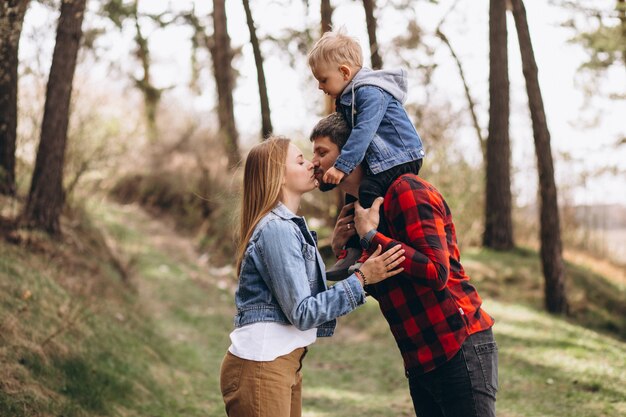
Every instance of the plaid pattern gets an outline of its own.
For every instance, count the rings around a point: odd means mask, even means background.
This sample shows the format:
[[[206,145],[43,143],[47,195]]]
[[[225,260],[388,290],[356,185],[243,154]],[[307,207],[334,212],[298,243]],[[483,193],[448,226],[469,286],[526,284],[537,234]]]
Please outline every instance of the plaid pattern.
[[[378,300],[380,308],[389,325],[403,357],[407,375],[426,373],[443,364],[455,355],[468,335],[490,328],[495,321],[480,308],[482,301],[462,267],[451,213],[447,204],[436,188],[418,176],[406,173],[394,181],[385,195],[384,216],[393,239],[378,233],[372,238],[372,250],[380,243],[384,250],[401,243],[405,250],[404,273],[368,287],[368,292]]]

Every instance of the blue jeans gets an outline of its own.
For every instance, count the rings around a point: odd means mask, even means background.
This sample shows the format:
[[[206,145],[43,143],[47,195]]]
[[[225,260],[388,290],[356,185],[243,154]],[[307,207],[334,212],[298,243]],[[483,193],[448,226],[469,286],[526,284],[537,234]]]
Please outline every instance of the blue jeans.
[[[461,348],[452,359],[441,366],[425,374],[408,376],[410,392],[417,417],[495,417],[495,408],[496,394],[498,387],[498,357],[497,346],[491,329],[468,336]]]

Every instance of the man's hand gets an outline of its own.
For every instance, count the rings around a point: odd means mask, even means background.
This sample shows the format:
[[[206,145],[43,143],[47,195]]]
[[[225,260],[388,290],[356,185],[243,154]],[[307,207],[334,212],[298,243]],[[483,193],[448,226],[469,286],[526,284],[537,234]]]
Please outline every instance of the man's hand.
[[[326,171],[323,178],[323,182],[330,184],[339,184],[342,179],[345,175],[345,173],[339,170],[334,167],[332,167]]]
[[[354,203],[350,203],[343,207],[340,212],[332,234],[331,246],[333,253],[337,256],[339,256],[341,250],[347,242],[349,238],[356,234],[354,223],[354,214],[349,214],[354,208]]]
[[[377,229],[380,220],[379,217],[379,210],[381,205],[384,201],[383,197],[378,197],[373,203],[371,207],[368,209],[363,208],[357,200],[355,206],[355,225],[357,233],[362,237],[368,232],[373,229]]]

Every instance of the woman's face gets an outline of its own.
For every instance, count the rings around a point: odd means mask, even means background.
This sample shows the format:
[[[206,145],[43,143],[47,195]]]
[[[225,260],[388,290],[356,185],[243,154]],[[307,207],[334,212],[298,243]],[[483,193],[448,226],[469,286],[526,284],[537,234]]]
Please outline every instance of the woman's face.
[[[299,148],[290,142],[286,158],[285,175],[283,185],[283,191],[299,195],[312,190],[316,187],[316,181],[313,169],[313,164],[304,158]]]

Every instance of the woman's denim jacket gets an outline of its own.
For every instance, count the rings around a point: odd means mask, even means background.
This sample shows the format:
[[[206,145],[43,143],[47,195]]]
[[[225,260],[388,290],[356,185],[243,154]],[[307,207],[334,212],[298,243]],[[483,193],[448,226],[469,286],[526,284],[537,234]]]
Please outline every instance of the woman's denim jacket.
[[[336,325],[336,317],[346,314],[365,302],[365,294],[357,277],[353,275],[328,289],[326,282],[324,263],[317,249],[315,232],[310,232],[303,217],[296,216],[280,202],[275,208],[260,220],[253,233],[243,257],[238,287],[235,298],[237,310],[234,326],[238,327],[257,322],[274,322],[292,325],[301,330],[316,328],[318,337],[332,336]]]
[[[374,71],[368,68],[362,68],[353,78],[336,101],[336,109],[341,113],[352,129],[349,137],[334,165],[338,169],[348,174],[365,159],[371,172],[377,174],[404,163],[422,159],[425,154],[421,139],[403,107],[407,91],[406,73],[403,69]]]

